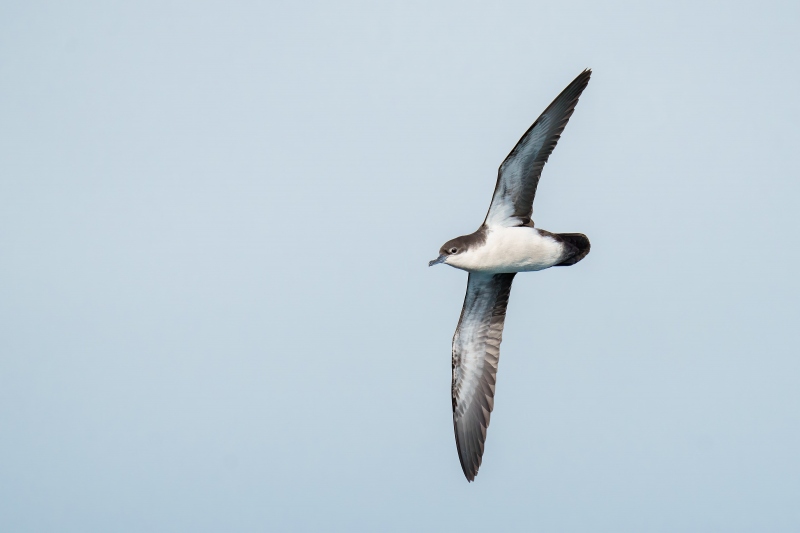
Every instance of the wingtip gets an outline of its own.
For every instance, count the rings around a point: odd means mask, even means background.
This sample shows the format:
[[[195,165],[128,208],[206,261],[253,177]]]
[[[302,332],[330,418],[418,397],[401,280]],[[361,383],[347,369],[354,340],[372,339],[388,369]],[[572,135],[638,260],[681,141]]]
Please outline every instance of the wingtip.
[[[477,472],[473,473],[469,473],[462,465],[462,469],[464,473],[466,480],[470,483],[474,482],[475,477],[477,474]]]
[[[469,483],[473,482],[475,477],[476,476],[480,465],[475,466],[473,471],[472,465],[468,465],[465,461],[465,456],[462,452],[462,443],[458,433],[458,427],[454,418],[454,425],[456,445],[460,465],[463,473],[468,482]]]

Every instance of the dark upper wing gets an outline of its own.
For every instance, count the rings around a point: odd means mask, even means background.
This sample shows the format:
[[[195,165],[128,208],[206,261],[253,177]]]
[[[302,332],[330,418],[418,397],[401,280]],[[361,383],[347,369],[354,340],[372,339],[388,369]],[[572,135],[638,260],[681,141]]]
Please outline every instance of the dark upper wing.
[[[452,385],[452,397],[454,428],[459,458],[465,475],[469,481],[473,480],[481,464],[487,430],[493,405],[500,344],[508,300],[514,273],[493,275],[470,273],[462,312],[453,340]]]
[[[500,166],[495,191],[484,224],[488,226],[515,226],[529,223],[532,212],[532,205],[542,170],[575,108],[579,97],[589,82],[592,70],[586,69],[561,92],[523,136]]]

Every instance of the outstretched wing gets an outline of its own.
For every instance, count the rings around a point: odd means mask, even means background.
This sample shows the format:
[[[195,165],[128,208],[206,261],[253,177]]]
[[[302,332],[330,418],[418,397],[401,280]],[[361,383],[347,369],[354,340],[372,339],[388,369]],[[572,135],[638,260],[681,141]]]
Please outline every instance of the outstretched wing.
[[[452,381],[452,398],[454,429],[460,462],[465,475],[469,481],[473,480],[481,464],[488,425],[493,407],[499,352],[507,305],[514,274],[488,274],[470,273],[462,312],[453,340]]]
[[[544,166],[557,143],[578,101],[579,97],[589,82],[592,70],[586,69],[561,92],[523,136],[500,166],[495,191],[484,224],[488,226],[515,226],[528,224],[531,218],[533,202],[540,177]]]

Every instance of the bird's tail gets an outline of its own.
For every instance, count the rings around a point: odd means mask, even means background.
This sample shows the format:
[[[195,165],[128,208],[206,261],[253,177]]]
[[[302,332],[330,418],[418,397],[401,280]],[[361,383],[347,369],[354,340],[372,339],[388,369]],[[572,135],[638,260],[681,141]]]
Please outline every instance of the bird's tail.
[[[585,235],[578,233],[562,233],[557,234],[569,248],[571,253],[562,261],[554,266],[568,266],[576,264],[584,258],[590,252],[590,241]]]

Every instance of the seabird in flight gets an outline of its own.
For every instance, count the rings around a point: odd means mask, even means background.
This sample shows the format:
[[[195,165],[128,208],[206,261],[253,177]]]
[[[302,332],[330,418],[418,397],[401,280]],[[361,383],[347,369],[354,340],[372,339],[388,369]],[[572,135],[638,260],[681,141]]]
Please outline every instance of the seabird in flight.
[[[461,466],[468,481],[473,481],[481,464],[487,430],[493,406],[500,345],[511,284],[516,273],[541,270],[554,266],[570,266],[582,260],[590,251],[590,242],[585,235],[577,233],[552,233],[535,227],[531,219],[532,205],[541,173],[591,76],[591,70],[587,69],[574,79],[547,108],[522,137],[500,166],[496,186],[486,218],[476,232],[447,241],[440,249],[438,258],[430,262],[429,266],[444,263],[469,273],[465,299],[452,345],[452,407],[456,443]]]

